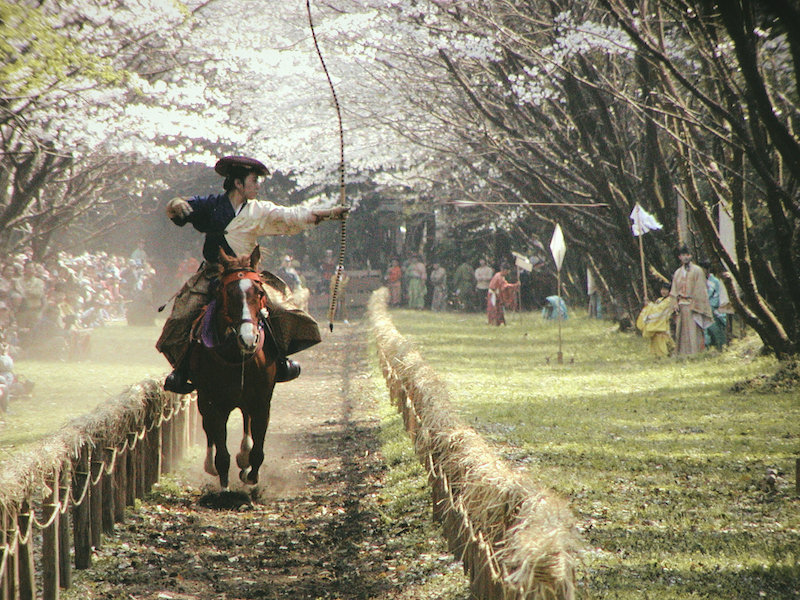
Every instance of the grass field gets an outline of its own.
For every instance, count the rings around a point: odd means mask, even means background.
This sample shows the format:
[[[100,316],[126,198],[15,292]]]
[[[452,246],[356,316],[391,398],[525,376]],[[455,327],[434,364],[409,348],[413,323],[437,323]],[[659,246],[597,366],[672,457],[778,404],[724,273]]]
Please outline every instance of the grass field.
[[[160,331],[159,327],[129,327],[123,323],[114,323],[92,331],[90,358],[85,361],[70,362],[58,359],[16,360],[15,373],[26,377],[35,384],[32,399],[14,399],[5,415],[0,414],[0,461],[11,452],[21,450],[36,440],[55,431],[71,419],[89,412],[99,404],[118,394],[128,387],[149,376],[161,376],[168,371],[168,362],[153,348]]]
[[[642,338],[615,332],[612,324],[578,317],[563,324],[564,365],[555,365],[557,325],[542,321],[538,315],[510,316],[508,327],[488,328],[482,315],[442,314],[396,311],[391,314],[399,330],[417,343],[426,359],[449,384],[452,400],[463,418],[484,434],[505,458],[569,500],[588,545],[581,576],[589,598],[707,599],[800,598],[800,501],[794,493],[794,459],[800,455],[800,393],[732,393],[732,383],[777,369],[775,360],[755,356],[753,343],[740,343],[724,354],[657,362],[648,356]],[[146,377],[164,375],[168,363],[152,348],[160,330],[115,324],[93,332],[90,362],[17,361],[17,371],[37,383],[32,401],[15,400],[0,429],[0,460]],[[413,467],[413,456],[396,431],[385,440],[384,453],[393,471]],[[401,507],[422,501],[409,489],[395,492],[391,478],[386,485]],[[423,486],[423,474],[398,471],[397,484]],[[764,482],[767,468],[775,469],[779,476],[773,489]]]
[[[777,370],[774,359],[756,356],[757,345],[747,339],[723,353],[657,361],[647,354],[645,341],[633,334],[619,334],[611,323],[578,316],[562,324],[564,365],[556,365],[557,325],[535,314],[511,315],[507,327],[489,328],[483,315],[396,311],[390,313],[399,331],[417,344],[426,360],[448,384],[452,401],[460,415],[493,442],[502,456],[569,500],[588,546],[581,581],[590,598],[651,599],[717,598],[721,599],[800,598],[800,501],[795,492],[795,460],[800,454],[800,389],[779,393],[731,392],[734,382]],[[767,468],[779,473],[774,486],[767,478]]]

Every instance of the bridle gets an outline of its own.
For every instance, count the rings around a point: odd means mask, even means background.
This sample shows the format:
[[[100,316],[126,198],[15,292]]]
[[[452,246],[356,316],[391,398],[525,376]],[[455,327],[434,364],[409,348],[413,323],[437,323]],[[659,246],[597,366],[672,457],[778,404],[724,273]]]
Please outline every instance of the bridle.
[[[258,272],[246,269],[238,269],[222,275],[219,285],[219,292],[221,296],[221,305],[218,309],[221,317],[226,324],[225,335],[222,341],[224,343],[238,334],[239,327],[243,324],[250,323],[255,326],[257,333],[257,342],[252,352],[242,352],[243,361],[246,362],[252,359],[263,347],[265,338],[264,323],[262,318],[245,318],[233,319],[230,315],[228,309],[228,298],[227,287],[244,279],[251,280],[260,292],[260,304],[259,311],[261,315],[266,316],[266,296],[260,274]]]

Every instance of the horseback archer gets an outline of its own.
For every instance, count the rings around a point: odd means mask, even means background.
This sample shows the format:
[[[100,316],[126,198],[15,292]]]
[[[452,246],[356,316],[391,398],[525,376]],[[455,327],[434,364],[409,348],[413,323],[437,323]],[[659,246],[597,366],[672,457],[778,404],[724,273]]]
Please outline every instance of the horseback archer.
[[[329,209],[310,209],[302,207],[284,207],[269,201],[256,200],[261,178],[269,173],[265,165],[256,159],[239,156],[225,156],[216,163],[215,171],[224,178],[223,194],[171,199],[166,208],[167,216],[179,227],[188,223],[205,235],[203,250],[204,261],[197,272],[191,276],[175,297],[171,315],[166,321],[156,347],[168,360],[174,369],[167,377],[164,384],[166,390],[184,394],[195,390],[189,378],[190,331],[193,323],[211,298],[220,272],[219,261],[220,249],[230,256],[248,255],[257,244],[258,237],[264,235],[294,235],[325,220],[344,220],[350,207],[340,206]],[[292,302],[290,289],[278,278],[264,272],[269,331],[279,357],[277,361],[277,381],[289,381],[300,375],[300,365],[287,356],[318,343],[321,339],[316,321]]]

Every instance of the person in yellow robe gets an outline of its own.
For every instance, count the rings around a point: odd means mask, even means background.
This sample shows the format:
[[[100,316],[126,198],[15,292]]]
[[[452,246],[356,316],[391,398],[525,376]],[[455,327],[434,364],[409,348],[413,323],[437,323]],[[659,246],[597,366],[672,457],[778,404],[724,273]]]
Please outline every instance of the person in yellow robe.
[[[664,358],[670,356],[676,346],[672,338],[670,328],[671,319],[674,312],[674,305],[670,297],[670,285],[664,281],[660,288],[660,298],[647,304],[640,313],[636,322],[637,328],[641,330],[643,338],[649,340],[649,348],[651,353],[658,358]]]

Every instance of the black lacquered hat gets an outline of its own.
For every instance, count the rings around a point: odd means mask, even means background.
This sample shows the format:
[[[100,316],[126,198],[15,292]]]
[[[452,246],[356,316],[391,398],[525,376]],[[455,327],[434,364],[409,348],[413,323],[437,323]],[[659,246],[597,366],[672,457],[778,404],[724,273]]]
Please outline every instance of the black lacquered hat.
[[[265,165],[256,159],[242,156],[227,156],[220,159],[216,164],[214,168],[217,173],[223,177],[227,177],[233,168],[240,168],[256,172],[259,176],[265,176],[269,174],[269,171]]]

